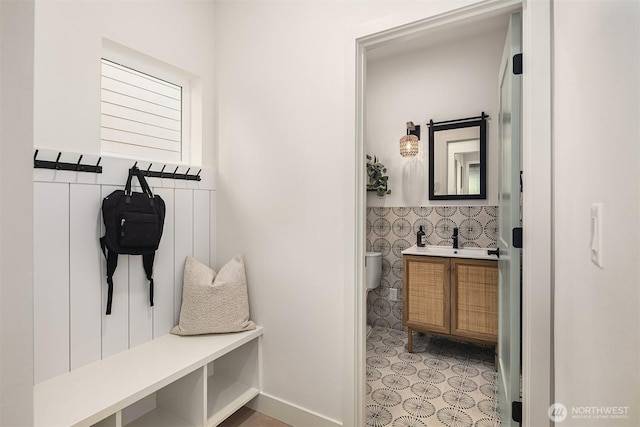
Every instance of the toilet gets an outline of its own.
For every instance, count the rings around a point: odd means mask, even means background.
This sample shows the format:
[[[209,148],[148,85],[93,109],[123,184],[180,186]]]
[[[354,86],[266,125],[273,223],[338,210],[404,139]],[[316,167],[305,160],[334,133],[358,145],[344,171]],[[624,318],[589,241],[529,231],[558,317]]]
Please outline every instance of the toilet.
[[[382,254],[379,252],[366,252],[365,257],[365,275],[367,292],[367,296],[370,291],[379,287],[381,281],[382,271]],[[367,324],[367,338],[371,332],[371,326]]]
[[[376,289],[380,284],[382,273],[382,254],[379,252],[366,252],[365,257],[365,274],[367,290]]]

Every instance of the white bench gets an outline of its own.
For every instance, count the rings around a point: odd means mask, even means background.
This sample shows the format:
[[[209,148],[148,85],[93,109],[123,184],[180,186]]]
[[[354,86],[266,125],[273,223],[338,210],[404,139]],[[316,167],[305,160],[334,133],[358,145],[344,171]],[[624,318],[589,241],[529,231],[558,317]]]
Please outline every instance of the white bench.
[[[36,427],[71,426],[120,427],[126,425],[130,427],[152,426],[157,427],[208,427],[217,425],[260,393],[260,338],[264,330],[259,325],[255,330],[238,333],[182,337],[167,335],[38,384],[34,388],[34,423]]]

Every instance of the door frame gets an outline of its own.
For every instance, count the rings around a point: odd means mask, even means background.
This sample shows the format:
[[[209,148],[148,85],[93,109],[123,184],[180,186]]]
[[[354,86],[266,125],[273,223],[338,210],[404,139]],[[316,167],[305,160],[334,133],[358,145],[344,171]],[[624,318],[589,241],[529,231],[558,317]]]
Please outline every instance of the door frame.
[[[345,327],[345,384],[343,425],[361,426],[365,423],[364,409],[366,340],[366,304],[364,274],[366,193],[364,183],[364,105],[367,50],[446,25],[477,21],[487,17],[522,9],[523,43],[522,151],[524,176],[523,213],[523,265],[522,314],[523,426],[538,426],[551,425],[546,410],[553,401],[553,374],[552,261],[553,247],[551,213],[552,205],[552,118],[552,0],[488,0],[479,2],[468,2],[466,6],[453,10],[442,2],[437,2],[348,30],[346,37],[346,114],[354,119],[346,121],[347,141],[354,141],[355,145],[349,153],[355,173],[347,178],[355,184],[349,203],[355,203],[352,224],[355,232],[345,241],[347,249],[353,249],[354,258],[349,262],[355,268],[345,276],[345,322],[352,321],[353,328]]]

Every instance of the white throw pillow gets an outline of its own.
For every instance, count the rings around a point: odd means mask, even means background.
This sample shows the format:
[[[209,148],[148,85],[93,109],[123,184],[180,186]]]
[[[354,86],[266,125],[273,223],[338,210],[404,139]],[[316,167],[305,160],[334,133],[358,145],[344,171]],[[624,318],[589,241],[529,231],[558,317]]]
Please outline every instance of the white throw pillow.
[[[183,279],[183,293],[179,324],[171,330],[171,334],[182,335],[195,335],[217,333],[237,332],[255,329],[255,323],[249,319],[249,308],[246,277],[244,265],[242,257],[237,256],[232,259],[217,273],[211,268],[191,257],[186,258]]]

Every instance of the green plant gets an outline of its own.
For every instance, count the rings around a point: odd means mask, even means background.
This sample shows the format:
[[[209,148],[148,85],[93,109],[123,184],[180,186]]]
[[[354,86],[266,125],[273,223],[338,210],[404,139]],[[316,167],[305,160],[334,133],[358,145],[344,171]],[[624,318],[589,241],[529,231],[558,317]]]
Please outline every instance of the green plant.
[[[388,176],[385,175],[387,171],[386,167],[382,163],[378,162],[374,155],[373,159],[370,155],[366,155],[367,163],[367,174],[368,176],[367,191],[376,191],[377,196],[382,197],[391,194],[391,190],[387,188],[388,180]]]

